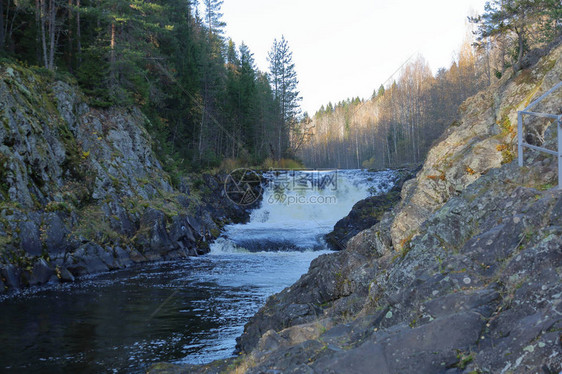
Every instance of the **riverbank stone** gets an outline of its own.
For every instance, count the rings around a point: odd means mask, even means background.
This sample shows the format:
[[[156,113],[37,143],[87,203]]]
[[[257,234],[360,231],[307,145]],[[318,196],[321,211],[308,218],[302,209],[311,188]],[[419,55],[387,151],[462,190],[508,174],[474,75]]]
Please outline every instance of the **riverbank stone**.
[[[47,283],[51,278],[51,277],[55,275],[55,270],[50,267],[44,259],[39,259],[33,266],[29,280],[29,285],[33,286],[34,285],[39,285]]]

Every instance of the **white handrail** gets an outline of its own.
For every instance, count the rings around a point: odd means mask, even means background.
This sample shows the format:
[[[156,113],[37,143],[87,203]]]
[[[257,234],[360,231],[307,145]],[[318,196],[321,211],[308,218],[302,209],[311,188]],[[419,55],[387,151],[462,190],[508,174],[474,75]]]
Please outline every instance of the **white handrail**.
[[[562,189],[562,115],[558,115],[534,112],[530,111],[545,98],[553,92],[561,87],[562,87],[562,82],[559,83],[542,95],[536,100],[531,103],[523,110],[518,112],[518,163],[521,168],[523,165],[523,151],[524,147],[551,154],[557,156],[558,166],[558,189]],[[558,147],[557,151],[551,150],[541,147],[531,145],[523,141],[523,132],[524,120],[523,115],[529,115],[537,117],[555,119],[557,129]]]

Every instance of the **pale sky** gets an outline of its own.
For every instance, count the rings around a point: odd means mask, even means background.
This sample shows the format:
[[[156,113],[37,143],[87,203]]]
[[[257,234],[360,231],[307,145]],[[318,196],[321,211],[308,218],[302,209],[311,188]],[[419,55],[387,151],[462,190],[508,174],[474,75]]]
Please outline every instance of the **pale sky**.
[[[225,0],[222,7],[223,19],[227,24],[226,35],[234,40],[238,47],[244,41],[253,53],[258,69],[268,72],[267,55],[275,38],[280,39],[284,34],[293,53],[293,59],[299,81],[299,89],[303,98],[301,108],[312,116],[323,104],[334,103],[350,97],[369,98],[374,90],[384,82],[413,54],[420,53],[425,57],[434,72],[441,67],[449,67],[467,33],[466,15],[481,13],[486,0],[348,0],[344,1],[322,0]]]

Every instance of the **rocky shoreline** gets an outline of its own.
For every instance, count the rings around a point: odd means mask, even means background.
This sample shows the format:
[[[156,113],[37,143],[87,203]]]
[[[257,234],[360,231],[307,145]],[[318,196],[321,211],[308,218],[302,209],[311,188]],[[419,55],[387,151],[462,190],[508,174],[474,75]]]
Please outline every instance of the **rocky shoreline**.
[[[385,212],[393,208],[401,199],[400,193],[405,182],[415,177],[421,166],[416,167],[395,169],[398,172],[396,180],[392,181],[393,185],[389,192],[384,194],[371,196],[356,203],[348,215],[337,222],[332,232],[325,236],[325,241],[331,249],[337,251],[345,249],[349,240],[360,232],[373,226],[379,222]]]
[[[153,152],[154,145],[145,127],[152,125],[138,109],[97,109],[89,107],[74,83],[56,80],[52,75],[13,64],[3,64],[0,70],[0,179],[0,294],[31,286],[71,281],[82,275],[117,269],[148,261],[167,260],[203,254],[209,252],[209,243],[219,235],[221,227],[230,222],[243,222],[249,218],[248,210],[233,203],[224,195],[224,175],[206,175],[173,179],[164,169]]]

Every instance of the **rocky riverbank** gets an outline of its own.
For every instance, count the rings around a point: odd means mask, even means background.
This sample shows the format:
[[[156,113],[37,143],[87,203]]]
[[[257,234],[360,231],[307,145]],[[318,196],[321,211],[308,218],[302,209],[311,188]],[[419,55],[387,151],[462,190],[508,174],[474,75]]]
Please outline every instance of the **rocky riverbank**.
[[[297,283],[268,299],[266,305],[250,320],[238,342],[240,357],[200,367],[185,367],[163,364],[152,367],[152,373],[217,373],[222,372],[259,373],[559,373],[562,369],[562,190],[553,189],[557,182],[557,159],[527,151],[526,166],[520,169],[513,160],[516,154],[516,113],[562,80],[562,46],[557,46],[533,65],[515,74],[509,72],[487,90],[466,101],[461,108],[461,119],[445,133],[432,150],[417,177],[405,183],[397,206],[385,212],[375,225],[360,232],[348,241],[346,250],[317,258]],[[530,121],[526,139],[533,144],[556,148],[556,126],[547,121]],[[562,114],[562,89],[546,99],[536,111]]]
[[[409,180],[415,177],[421,166],[419,167],[398,169],[397,172],[396,180],[392,181],[393,186],[388,193],[380,195],[371,196],[356,203],[348,215],[337,222],[332,232],[325,236],[325,241],[331,249],[337,251],[345,249],[349,240],[360,232],[373,226],[380,221],[384,213],[394,207],[401,200],[401,191],[404,183]]]
[[[153,142],[146,129],[151,123],[138,109],[98,109],[90,107],[74,83],[57,80],[52,73],[39,69],[28,69],[15,64],[2,64],[0,70],[0,206],[0,292],[52,282],[72,281],[77,276],[124,267],[135,263],[198,255],[209,251],[209,242],[218,236],[221,226],[232,221],[240,222],[248,218],[247,211],[230,202],[224,195],[223,184],[224,176],[205,175],[173,180],[154,155]]]

